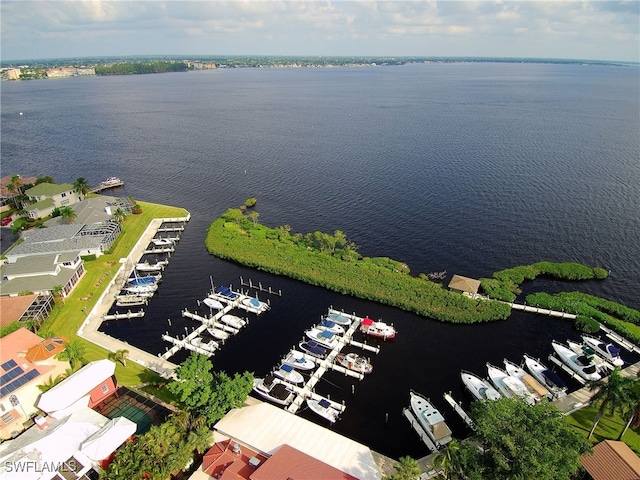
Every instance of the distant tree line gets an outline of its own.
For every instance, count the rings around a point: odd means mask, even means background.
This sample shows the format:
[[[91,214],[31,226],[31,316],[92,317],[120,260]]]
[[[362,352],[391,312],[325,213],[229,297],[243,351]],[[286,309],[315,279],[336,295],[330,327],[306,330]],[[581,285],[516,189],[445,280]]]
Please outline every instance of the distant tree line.
[[[150,62],[130,62],[116,63],[108,65],[97,65],[95,68],[96,75],[121,75],[144,74],[170,72],[187,71],[189,67],[183,62],[159,61],[154,61]]]

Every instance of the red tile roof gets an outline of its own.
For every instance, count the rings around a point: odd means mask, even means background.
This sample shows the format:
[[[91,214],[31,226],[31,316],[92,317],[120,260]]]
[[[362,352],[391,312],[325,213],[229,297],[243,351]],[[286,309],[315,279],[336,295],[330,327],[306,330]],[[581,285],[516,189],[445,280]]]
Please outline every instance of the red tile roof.
[[[234,453],[234,448],[235,442],[231,440],[226,440],[213,445],[211,449],[204,455],[202,469],[206,473],[212,477],[221,480],[250,480],[251,476],[256,470],[249,462],[253,457],[257,458],[261,464],[268,458],[245,446],[238,446],[238,450]]]
[[[585,469],[594,480],[640,480],[640,459],[625,443],[618,441],[606,440],[593,447],[593,455],[584,455],[581,459],[581,463]]]
[[[33,294],[31,295],[26,295],[14,297],[0,297],[0,326],[4,327],[17,320],[23,315],[37,297],[38,295]]]
[[[257,468],[250,478],[252,480],[357,480],[357,478],[350,475],[285,444],[262,465]]]

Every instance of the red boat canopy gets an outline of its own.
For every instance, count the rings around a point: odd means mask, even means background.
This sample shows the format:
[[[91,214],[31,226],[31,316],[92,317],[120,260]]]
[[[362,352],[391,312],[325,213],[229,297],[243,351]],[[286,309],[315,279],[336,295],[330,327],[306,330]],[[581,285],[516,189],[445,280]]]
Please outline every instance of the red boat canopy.
[[[375,323],[371,318],[367,317],[366,317],[362,320],[361,324],[364,326],[369,326],[374,324]]]

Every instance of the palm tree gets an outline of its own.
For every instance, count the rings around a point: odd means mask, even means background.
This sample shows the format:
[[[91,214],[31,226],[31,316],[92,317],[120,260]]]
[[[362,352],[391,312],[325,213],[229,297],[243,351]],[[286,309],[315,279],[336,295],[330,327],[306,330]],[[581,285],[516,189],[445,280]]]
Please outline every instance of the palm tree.
[[[408,456],[400,457],[398,463],[394,467],[396,471],[390,478],[392,480],[417,480],[422,473],[418,464],[417,460],[413,459],[414,458]]]
[[[628,405],[626,406],[624,414],[628,419],[627,423],[617,439],[620,441],[632,423],[637,422],[640,418],[640,380],[636,379],[630,379],[630,396]]]
[[[121,349],[116,351],[109,354],[109,358],[115,362],[119,362],[120,363],[124,366],[126,367],[126,359],[129,353],[129,351],[125,349]]]
[[[64,220],[67,223],[72,223],[72,222],[77,216],[76,212],[71,208],[71,207],[68,206],[60,208],[60,215]]]
[[[442,449],[434,459],[433,464],[434,468],[438,469],[442,469],[446,480],[451,480],[458,477],[460,470],[460,445],[457,440],[453,439],[448,443],[444,449]]]
[[[63,286],[58,284],[53,287],[52,286],[51,293],[54,298],[56,304],[60,301],[64,304],[64,299],[63,292],[64,294]]]
[[[113,218],[119,223],[122,223],[126,216],[125,212],[121,209],[123,208],[118,207],[113,214]]]
[[[91,188],[89,184],[85,178],[81,177],[79,177],[74,183],[74,187],[78,193],[81,193],[83,197],[84,196],[91,192]]]
[[[78,340],[73,340],[66,344],[65,349],[57,355],[57,358],[61,360],[68,361],[70,364],[71,368],[74,372],[80,368],[86,361],[84,357],[86,351],[86,347],[83,343]]]
[[[629,403],[633,394],[632,387],[634,380],[627,377],[623,377],[620,373],[620,368],[616,367],[608,379],[604,379],[593,382],[589,382],[588,388],[592,391],[597,390],[590,401],[601,404],[596,415],[593,426],[587,438],[590,439],[598,424],[606,408],[609,407],[609,411],[611,415],[617,410],[623,410]]]

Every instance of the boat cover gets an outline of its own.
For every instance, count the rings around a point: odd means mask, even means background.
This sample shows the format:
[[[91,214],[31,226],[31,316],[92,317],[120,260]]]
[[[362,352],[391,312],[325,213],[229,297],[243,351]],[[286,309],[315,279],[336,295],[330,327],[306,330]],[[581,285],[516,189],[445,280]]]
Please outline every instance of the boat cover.
[[[330,312],[326,318],[341,324],[350,324],[351,320],[347,317],[343,315],[338,313],[332,312],[331,314]]]
[[[332,328],[336,326],[335,322],[332,321],[327,319],[323,319],[325,320],[321,320],[320,325],[328,328]]]
[[[565,382],[556,374],[553,371],[549,370],[544,370],[542,373],[545,378],[546,378],[548,382],[560,388],[566,388],[567,386]]]
[[[327,408],[331,407],[331,405],[328,400],[327,400],[323,398],[318,402],[319,406],[324,407],[322,408]]]
[[[251,305],[255,307],[259,307],[260,306],[260,302],[256,299],[255,298],[251,298],[250,301]]]
[[[300,344],[301,348],[303,348],[307,350],[307,351],[317,355],[322,355],[326,354],[326,349],[321,346],[315,342],[314,341],[310,341],[308,342],[304,342]]]
[[[280,369],[286,372],[290,372],[293,371],[293,367],[289,365],[285,364],[284,364],[280,366]]]
[[[216,292],[226,297],[232,298],[236,298],[237,294],[231,291],[227,286],[222,285],[218,287],[217,286]]]
[[[374,324],[375,323],[371,318],[367,317],[366,317],[362,320],[361,324],[365,326],[369,326]]]
[[[617,357],[620,356],[620,349],[615,346],[611,344],[608,344],[606,348],[613,357]]]
[[[335,335],[331,332],[324,330],[317,336],[328,340],[331,340],[334,336]]]
[[[538,382],[529,374],[525,374],[521,379],[527,388],[531,393],[539,395],[541,398],[549,394],[548,390]]]

